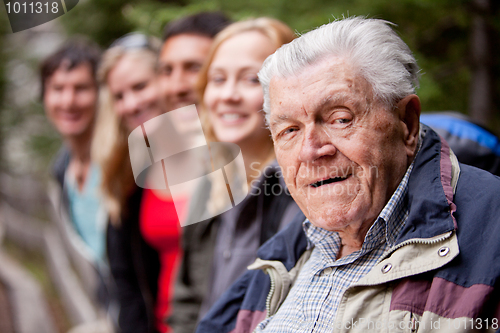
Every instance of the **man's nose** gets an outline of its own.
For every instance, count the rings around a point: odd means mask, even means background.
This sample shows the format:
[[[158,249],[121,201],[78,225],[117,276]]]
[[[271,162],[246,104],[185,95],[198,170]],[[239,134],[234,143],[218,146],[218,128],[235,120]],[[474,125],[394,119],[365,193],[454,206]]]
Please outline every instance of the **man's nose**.
[[[61,97],[61,103],[65,109],[71,109],[73,106],[75,102],[75,96],[76,98],[75,90],[73,89],[65,89]]]
[[[170,94],[177,95],[183,95],[189,92],[192,88],[190,84],[186,73],[182,70],[174,70],[169,81],[169,82],[164,83],[166,84],[166,89]]]
[[[299,155],[299,159],[303,162],[314,162],[322,157],[327,156],[332,156],[336,154],[337,150],[336,146],[333,144],[332,139],[328,132],[326,128],[319,124],[315,124],[308,128],[306,126],[304,137]]]

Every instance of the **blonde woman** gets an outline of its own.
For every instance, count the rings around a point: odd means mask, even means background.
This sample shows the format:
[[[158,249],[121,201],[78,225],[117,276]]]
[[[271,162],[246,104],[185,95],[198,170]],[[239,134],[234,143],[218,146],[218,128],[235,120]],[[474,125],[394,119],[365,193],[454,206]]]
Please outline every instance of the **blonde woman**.
[[[283,227],[283,223],[300,210],[284,188],[275,159],[272,140],[264,122],[262,89],[256,75],[265,59],[283,44],[294,40],[294,34],[283,22],[269,18],[259,18],[231,24],[219,33],[215,38],[206,63],[200,72],[199,91],[201,102],[200,111],[208,141],[218,141],[235,143],[241,148],[250,189],[250,193],[245,200],[234,208],[212,219],[183,228],[183,249],[185,256],[182,261],[175,289],[172,315],[168,320],[175,332],[193,332],[197,322],[218,298],[246,269],[255,259],[258,247]]]
[[[103,178],[102,190],[110,213],[110,222],[107,237],[107,250],[111,271],[117,285],[117,295],[120,305],[119,324],[121,333],[150,332],[165,332],[169,330],[162,320],[164,313],[168,312],[172,277],[180,254],[180,227],[174,204],[168,192],[138,188],[134,181],[128,149],[128,136],[133,130],[147,121],[165,112],[164,100],[156,69],[157,53],[157,42],[141,34],[130,34],[118,40],[105,52],[98,75],[101,87],[101,107],[94,140],[93,154],[102,168]]]

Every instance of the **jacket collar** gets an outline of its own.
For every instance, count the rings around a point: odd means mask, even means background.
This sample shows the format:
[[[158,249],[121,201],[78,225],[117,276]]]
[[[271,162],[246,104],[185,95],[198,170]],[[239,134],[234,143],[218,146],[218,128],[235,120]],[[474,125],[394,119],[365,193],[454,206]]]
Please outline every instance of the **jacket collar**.
[[[408,202],[409,214],[408,219],[397,241],[398,244],[412,238],[429,238],[437,236],[456,229],[456,224],[452,214],[455,210],[455,205],[453,204],[452,165],[451,152],[447,143],[432,130],[425,125],[421,125],[424,136],[421,149],[416,158],[413,170],[409,180],[408,197]]]
[[[289,272],[293,268],[300,257],[307,247],[307,239],[302,227],[302,224],[305,219],[305,215],[300,211],[294,218],[292,222],[280,232],[263,244],[259,249],[257,253],[257,257],[263,260],[277,260],[282,262]]]

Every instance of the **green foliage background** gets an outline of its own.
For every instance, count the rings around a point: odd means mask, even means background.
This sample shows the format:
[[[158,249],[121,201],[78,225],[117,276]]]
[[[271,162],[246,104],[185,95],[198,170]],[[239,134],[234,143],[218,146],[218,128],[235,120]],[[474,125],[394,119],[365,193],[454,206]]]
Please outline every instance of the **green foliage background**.
[[[137,30],[161,37],[162,29],[166,23],[176,18],[203,10],[220,10],[227,13],[234,21],[250,17],[271,16],[284,21],[299,33],[304,33],[316,27],[343,16],[360,15],[388,20],[396,24],[396,29],[414,52],[422,69],[421,86],[419,91],[424,111],[452,110],[467,113],[471,72],[469,64],[469,41],[472,5],[470,0],[401,0],[397,1],[381,0],[250,0],[227,0],[129,1],[125,3],[118,0],[87,0],[74,11],[74,15],[65,15],[62,20],[72,33],[85,33],[104,46],[109,45],[112,40],[132,30]],[[498,8],[493,8],[491,12],[486,14],[492,26],[492,34],[498,38],[500,29],[500,17]],[[497,79],[494,95],[500,96],[500,84]],[[497,74],[500,67],[499,57],[495,58]],[[493,104],[498,105],[498,97]],[[498,107],[492,113],[497,114]]]
[[[473,5],[474,0],[307,0],[129,0],[81,0],[76,7],[58,20],[70,37],[75,34],[87,35],[105,48],[115,39],[131,31],[140,31],[160,37],[165,24],[174,19],[204,10],[221,10],[234,20],[262,16],[271,16],[286,22],[292,29],[301,34],[343,16],[360,15],[388,20],[396,24],[395,28],[414,52],[421,68],[421,81],[418,93],[422,102],[423,111],[436,111],[453,110],[468,114],[470,84],[472,75],[471,52],[471,31],[473,16],[477,11]],[[490,10],[480,14],[488,21],[491,44],[491,70],[493,74],[493,100],[490,121],[487,126],[493,131],[500,135],[500,123],[498,115],[500,98],[500,56],[500,1],[488,0],[490,4]],[[40,156],[52,156],[61,141],[52,131],[48,131],[29,139],[30,149]],[[13,126],[32,114],[43,115],[39,101],[33,101],[32,111],[26,110],[1,118],[10,120]],[[1,112],[5,113],[2,96],[5,58],[9,56],[0,51],[0,98]],[[7,25],[3,16],[0,20],[0,32]],[[0,35],[0,48],[5,36]],[[3,125],[0,140],[5,130]]]

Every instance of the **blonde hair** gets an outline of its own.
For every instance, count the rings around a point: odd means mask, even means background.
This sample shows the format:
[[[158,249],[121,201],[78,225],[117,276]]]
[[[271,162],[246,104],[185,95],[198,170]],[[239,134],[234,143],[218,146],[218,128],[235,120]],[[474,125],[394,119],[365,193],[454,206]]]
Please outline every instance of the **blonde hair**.
[[[217,141],[213,128],[208,116],[208,113],[203,101],[203,97],[208,81],[208,71],[216,53],[221,44],[232,37],[245,32],[254,31],[260,32],[271,40],[277,50],[282,45],[291,42],[296,36],[292,30],[287,25],[280,21],[272,18],[262,17],[261,18],[251,19],[234,23],[229,25],[215,36],[205,63],[200,71],[196,88],[200,103],[200,118],[207,141]],[[218,183],[212,186],[210,196],[213,200],[212,204],[216,211],[222,209],[223,203],[217,198],[222,198],[222,193],[227,193],[226,187]],[[269,155],[261,162],[259,170],[263,169],[267,163],[271,162],[275,158],[272,140],[270,140],[270,148]],[[234,170],[227,170],[229,179],[233,177]],[[218,156],[214,157],[224,159],[224,156]],[[223,151],[217,153],[224,155]]]
[[[91,151],[92,159],[101,167],[102,175],[101,192],[112,223],[116,225],[120,224],[120,218],[125,212],[125,205],[134,188],[135,184],[131,167],[128,149],[128,130],[113,109],[113,99],[107,85],[107,81],[110,71],[125,57],[132,57],[148,64],[156,71],[157,57],[155,50],[146,47],[129,49],[121,46],[113,46],[104,53],[97,75],[100,88],[99,97],[99,108]]]
[[[256,31],[261,33],[272,41],[276,49],[280,48],[284,44],[291,42],[296,36],[294,32],[284,23],[276,19],[264,17],[254,19],[250,19],[233,23],[228,26],[216,35],[212,44],[206,60],[199,74],[196,90],[199,98],[201,111],[200,115],[205,135],[208,141],[217,141],[211,124],[207,116],[206,107],[203,102],[203,97],[208,81],[208,71],[216,52],[222,43],[234,36],[249,31]]]

